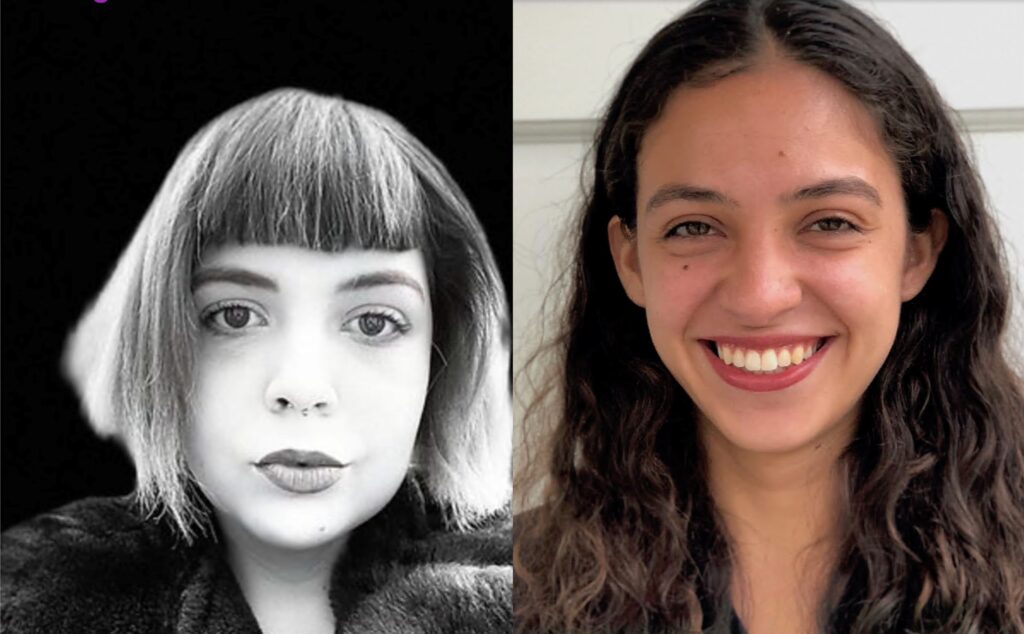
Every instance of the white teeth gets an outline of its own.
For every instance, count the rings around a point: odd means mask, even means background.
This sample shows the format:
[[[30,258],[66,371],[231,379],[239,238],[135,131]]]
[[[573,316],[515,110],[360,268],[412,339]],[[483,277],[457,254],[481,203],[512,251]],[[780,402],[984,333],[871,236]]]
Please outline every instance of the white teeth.
[[[747,370],[754,371],[761,371],[761,360],[760,355],[756,352],[749,349],[746,353],[744,366]]]
[[[741,348],[726,344],[717,344],[718,355],[725,364],[754,373],[770,373],[779,371],[792,365],[798,365],[808,359],[816,352],[819,341],[759,351]]]

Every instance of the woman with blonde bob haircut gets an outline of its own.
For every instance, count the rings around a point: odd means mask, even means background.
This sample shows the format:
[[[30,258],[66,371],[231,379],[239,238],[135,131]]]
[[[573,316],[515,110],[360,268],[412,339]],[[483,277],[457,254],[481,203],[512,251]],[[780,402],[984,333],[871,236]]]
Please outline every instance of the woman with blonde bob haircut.
[[[507,319],[504,291],[490,249],[469,203],[439,161],[398,123],[377,110],[345,100],[286,88],[246,101],[205,126],[184,147],[101,294],[69,338],[64,366],[97,433],[123,442],[137,469],[137,487],[133,499],[89,499],[29,521],[3,534],[3,624],[5,631],[59,631],[68,624],[92,631],[127,622],[131,631],[403,631],[412,620],[446,629],[488,630],[510,624],[510,410],[502,330]]]

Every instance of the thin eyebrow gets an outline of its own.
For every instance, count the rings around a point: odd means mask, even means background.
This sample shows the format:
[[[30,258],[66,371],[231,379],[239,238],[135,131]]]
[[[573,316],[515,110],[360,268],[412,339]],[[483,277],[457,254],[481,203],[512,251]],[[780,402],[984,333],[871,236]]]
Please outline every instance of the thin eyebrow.
[[[697,202],[707,202],[737,206],[737,202],[717,191],[684,184],[670,184],[660,188],[651,196],[646,205],[646,209],[649,213],[653,209],[666,203],[677,200],[681,200]]]
[[[244,269],[220,267],[202,268],[193,275],[191,287],[193,292],[203,285],[215,282],[222,282],[265,289],[276,292],[278,287],[275,281],[262,275]]]
[[[379,271],[358,276],[342,282],[336,287],[335,292],[341,292],[371,288],[380,286],[397,285],[405,286],[412,289],[420,295],[421,299],[427,298],[423,288],[415,279],[400,271]]]
[[[859,197],[867,200],[878,207],[882,206],[880,195],[874,187],[858,177],[850,176],[841,178],[828,179],[800,189],[781,198],[785,202],[821,198],[836,195],[847,195]]]

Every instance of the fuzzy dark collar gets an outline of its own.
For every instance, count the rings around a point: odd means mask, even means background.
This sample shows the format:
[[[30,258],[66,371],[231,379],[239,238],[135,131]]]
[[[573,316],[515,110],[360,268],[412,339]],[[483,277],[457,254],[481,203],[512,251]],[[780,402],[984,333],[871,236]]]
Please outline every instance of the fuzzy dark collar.
[[[169,526],[140,518],[128,498],[90,498],[40,516],[5,532],[0,543],[0,629],[7,633],[115,632],[133,634],[259,633],[258,626],[215,540],[209,538],[188,546],[176,540]],[[417,482],[409,480],[383,512],[352,534],[346,554],[338,561],[332,577],[331,600],[339,632],[476,632],[510,631],[512,620],[511,520],[507,511],[495,515],[468,532],[446,530],[439,508],[428,502]]]

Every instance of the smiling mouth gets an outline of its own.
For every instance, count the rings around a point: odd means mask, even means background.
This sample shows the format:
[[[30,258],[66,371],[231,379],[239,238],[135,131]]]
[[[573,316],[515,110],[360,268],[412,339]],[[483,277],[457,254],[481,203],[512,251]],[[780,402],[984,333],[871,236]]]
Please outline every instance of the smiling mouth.
[[[812,375],[828,353],[838,336],[813,337],[785,337],[740,338],[723,337],[719,340],[700,340],[710,368],[726,384],[747,392],[766,392],[782,390],[798,384]],[[760,348],[747,347],[757,344]],[[764,347],[770,344],[776,347]]]
[[[809,338],[805,341],[781,346],[756,348],[735,344],[720,343],[713,340],[700,340],[704,345],[728,367],[736,368],[755,375],[767,375],[781,373],[807,362],[813,355],[824,347],[832,337],[822,337],[820,338]]]
[[[279,488],[292,493],[307,494],[317,493],[333,486],[342,476],[347,465],[322,452],[287,449],[268,454],[254,464],[257,470],[273,484]]]

